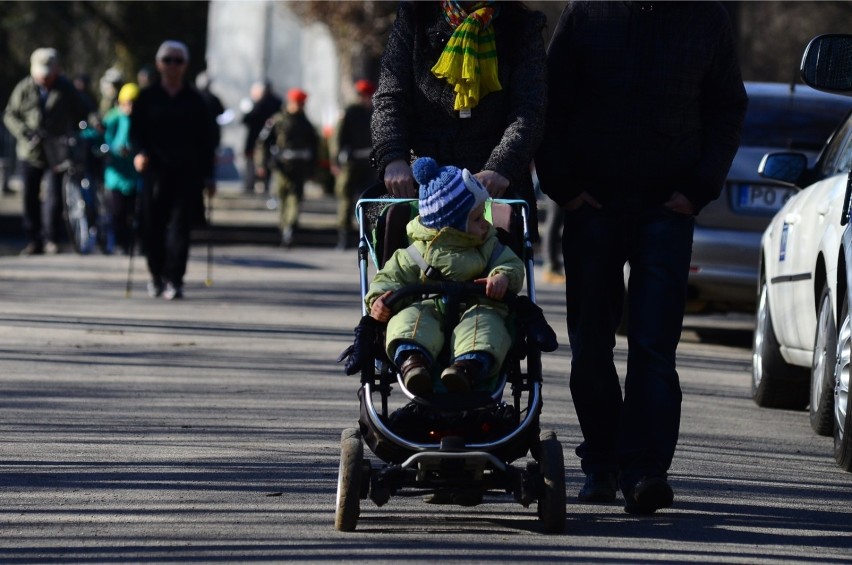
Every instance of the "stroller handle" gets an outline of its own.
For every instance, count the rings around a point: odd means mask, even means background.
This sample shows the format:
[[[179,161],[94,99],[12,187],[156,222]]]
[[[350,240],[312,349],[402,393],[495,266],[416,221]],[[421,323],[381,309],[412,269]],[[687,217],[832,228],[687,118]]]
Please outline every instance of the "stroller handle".
[[[469,282],[447,281],[439,281],[432,283],[421,283],[404,286],[394,291],[384,302],[387,307],[391,308],[400,301],[409,297],[421,295],[440,295],[445,296],[452,300],[458,301],[463,296],[485,296],[486,285]],[[507,290],[502,301],[510,305],[517,301],[517,294]]]

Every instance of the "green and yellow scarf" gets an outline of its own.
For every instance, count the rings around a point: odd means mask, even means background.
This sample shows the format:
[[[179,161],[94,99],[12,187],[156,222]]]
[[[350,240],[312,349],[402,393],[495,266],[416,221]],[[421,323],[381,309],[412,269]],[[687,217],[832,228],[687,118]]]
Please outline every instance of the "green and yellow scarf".
[[[437,62],[431,70],[436,77],[447,80],[453,86],[456,94],[454,108],[462,115],[469,115],[471,111],[487,93],[501,90],[497,72],[497,57],[494,28],[491,24],[497,10],[493,1],[476,2],[469,9],[469,13],[463,9],[460,2],[452,0],[442,0],[445,18],[455,29]]]

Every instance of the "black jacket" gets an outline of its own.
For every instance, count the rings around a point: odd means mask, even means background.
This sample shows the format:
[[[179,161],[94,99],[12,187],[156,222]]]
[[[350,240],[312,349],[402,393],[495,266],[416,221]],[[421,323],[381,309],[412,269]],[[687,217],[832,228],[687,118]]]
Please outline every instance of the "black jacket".
[[[612,202],[663,203],[675,190],[689,197],[697,212],[719,195],[739,143],[747,99],[735,53],[730,22],[724,8],[716,2],[572,2],[564,9],[548,50],[548,109],[544,138],[535,159],[542,190],[561,205],[585,191],[604,203]]]
[[[402,2],[383,56],[378,88],[373,98],[374,108],[372,123],[373,159],[380,172],[394,159],[409,159],[410,155],[434,157],[440,164],[468,168],[473,174],[485,169],[496,171],[508,179],[512,190],[534,203],[530,165],[542,134],[545,100],[544,66],[545,58],[543,35],[545,17],[539,12],[520,9],[514,2],[501,3],[501,11],[494,21],[498,59],[498,76],[503,90],[487,94],[472,111],[472,118],[462,118],[453,110],[455,94],[452,86],[431,72],[453,30],[445,20],[439,2]]]

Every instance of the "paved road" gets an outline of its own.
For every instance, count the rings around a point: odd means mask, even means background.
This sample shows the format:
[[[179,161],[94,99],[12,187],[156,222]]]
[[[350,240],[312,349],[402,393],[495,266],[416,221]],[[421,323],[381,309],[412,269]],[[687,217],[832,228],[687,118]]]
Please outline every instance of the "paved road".
[[[206,247],[193,248],[184,301],[171,303],[146,297],[142,262],[136,264],[132,296],[125,298],[127,258],[106,256],[0,257],[0,562],[332,562],[603,562],[848,563],[852,560],[852,477],[834,466],[830,439],[813,436],[804,413],[758,409],[749,398],[748,323],[715,320],[703,331],[732,326],[734,331],[716,333],[717,343],[698,343],[695,331],[686,331],[679,356],[685,397],[682,436],[671,476],[677,497],[674,509],[646,518],[627,516],[620,505],[584,506],[573,501],[582,478],[573,449],[580,436],[565,377],[570,359],[566,348],[544,358],[546,386],[543,426],[555,429],[564,444],[570,501],[565,535],[540,535],[534,512],[497,496],[474,508],[428,506],[416,498],[396,498],[380,509],[365,501],[357,532],[345,534],[332,529],[340,431],[357,420],[356,379],[344,377],[333,359],[351,341],[351,330],[360,315],[355,255],[318,247],[286,251],[270,246],[216,247],[212,286],[206,288]],[[541,286],[538,297],[565,344],[560,289]],[[624,343],[620,343],[616,359],[624,365]]]

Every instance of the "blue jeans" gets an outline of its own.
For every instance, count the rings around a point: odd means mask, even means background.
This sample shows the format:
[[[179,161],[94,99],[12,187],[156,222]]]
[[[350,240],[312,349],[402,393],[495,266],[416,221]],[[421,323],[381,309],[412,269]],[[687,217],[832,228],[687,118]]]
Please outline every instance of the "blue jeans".
[[[681,335],[694,225],[694,218],[670,211],[660,205],[633,205],[594,209],[588,206],[566,213],[563,236],[563,254],[566,276],[567,323],[572,354],[570,388],[584,439],[577,451],[584,473],[617,472],[622,490],[630,490],[642,476],[666,476],[678,441],[682,397],[676,365],[676,350]],[[623,396],[614,361],[615,332],[621,318],[624,298],[623,267],[626,261],[631,267],[628,288],[628,357]]]

